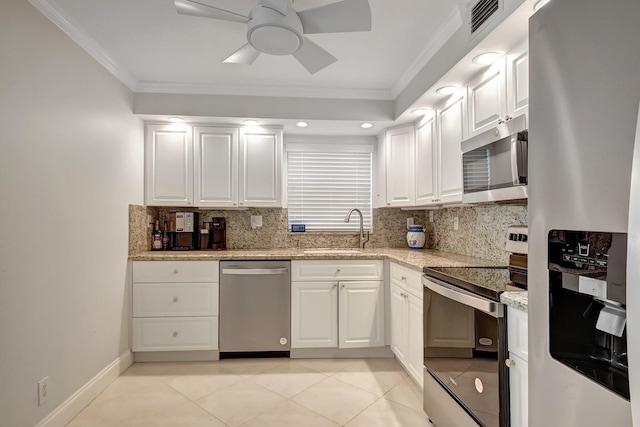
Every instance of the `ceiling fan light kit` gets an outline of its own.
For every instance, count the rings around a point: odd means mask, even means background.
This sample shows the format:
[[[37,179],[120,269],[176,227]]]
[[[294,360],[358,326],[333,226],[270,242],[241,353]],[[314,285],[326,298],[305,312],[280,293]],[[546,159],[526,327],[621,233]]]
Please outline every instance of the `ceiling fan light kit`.
[[[293,8],[291,0],[262,0],[253,8],[248,16],[229,11],[192,0],[174,0],[176,11],[180,14],[244,23],[248,23],[247,36],[248,43],[222,61],[227,63],[252,64],[261,53],[276,55],[292,54],[312,75],[338,60],[324,49],[303,35],[305,34],[366,31],[371,31],[371,12],[368,0],[344,0],[299,12]]]

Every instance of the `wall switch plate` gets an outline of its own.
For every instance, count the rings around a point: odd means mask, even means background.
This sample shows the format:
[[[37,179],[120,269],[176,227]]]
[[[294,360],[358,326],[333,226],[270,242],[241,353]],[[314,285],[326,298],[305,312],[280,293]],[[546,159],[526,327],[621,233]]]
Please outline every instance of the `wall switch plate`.
[[[47,376],[39,381],[38,384],[38,406],[42,406],[48,399],[49,391],[48,380],[49,382],[49,377]]]
[[[454,218],[454,224],[453,222],[454,228],[455,231],[459,230],[459,218],[460,217],[456,216]]]
[[[433,211],[429,211],[429,222],[434,222],[434,215]]]
[[[252,215],[251,218],[251,225],[252,229],[254,229],[258,227],[262,227],[262,216],[256,215]]]
[[[411,217],[406,219],[407,223],[407,228],[412,225],[414,225],[414,219]]]

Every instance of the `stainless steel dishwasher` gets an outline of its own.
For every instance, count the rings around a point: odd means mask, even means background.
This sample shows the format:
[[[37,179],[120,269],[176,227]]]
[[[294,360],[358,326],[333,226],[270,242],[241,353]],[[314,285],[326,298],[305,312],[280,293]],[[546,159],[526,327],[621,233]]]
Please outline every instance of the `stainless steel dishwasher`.
[[[290,349],[290,261],[220,261],[219,335],[220,355],[223,358],[242,356],[288,356]]]

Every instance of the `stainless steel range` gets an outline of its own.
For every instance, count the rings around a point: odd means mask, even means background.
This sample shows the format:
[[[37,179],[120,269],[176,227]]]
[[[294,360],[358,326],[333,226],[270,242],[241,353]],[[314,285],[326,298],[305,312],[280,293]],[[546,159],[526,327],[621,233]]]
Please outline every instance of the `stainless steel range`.
[[[505,427],[509,425],[508,397],[508,373],[504,362],[507,354],[505,307],[499,300],[501,292],[521,289],[512,285],[508,268],[425,268],[422,280],[424,287],[424,323],[425,339],[424,362],[425,366],[424,385],[424,408],[435,427],[464,427],[468,426]]]

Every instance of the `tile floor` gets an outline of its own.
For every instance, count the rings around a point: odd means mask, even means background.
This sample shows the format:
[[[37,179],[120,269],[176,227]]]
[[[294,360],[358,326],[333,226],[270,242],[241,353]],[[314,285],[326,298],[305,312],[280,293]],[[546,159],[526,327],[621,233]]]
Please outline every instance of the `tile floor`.
[[[128,426],[235,427],[279,426],[330,427],[334,426],[365,427],[415,427],[430,426],[422,408],[421,391],[394,359],[237,359],[214,362],[173,363],[135,363],[69,423],[68,427]]]

